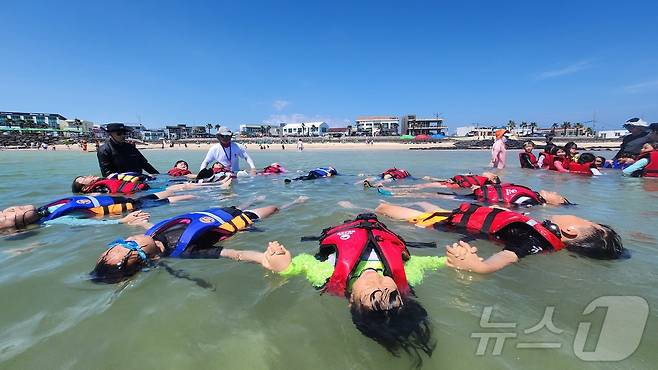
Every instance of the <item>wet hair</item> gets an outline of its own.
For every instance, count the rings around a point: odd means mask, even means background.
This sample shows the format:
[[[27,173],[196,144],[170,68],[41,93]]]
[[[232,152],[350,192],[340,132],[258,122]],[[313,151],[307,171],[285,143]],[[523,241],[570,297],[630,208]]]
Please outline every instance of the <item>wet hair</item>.
[[[606,158],[602,156],[596,156],[595,159],[599,159],[604,163],[606,162]]]
[[[631,154],[633,153],[624,152],[622,153],[617,157],[620,158],[635,158],[635,155]]]
[[[568,155],[570,155],[570,149],[574,148],[574,146],[577,150],[577,145],[575,142],[571,141],[571,142],[566,143],[563,148],[567,154]]]
[[[83,176],[79,176],[75,178],[74,179],[72,184],[72,188],[71,188],[73,193],[82,193],[83,189],[84,189],[85,185],[78,183],[77,180]]]
[[[556,146],[551,146],[548,150],[547,152],[553,155],[557,155],[558,150],[563,149],[562,147]]]
[[[106,258],[109,253],[116,246],[113,246],[105,251],[98,261],[94,269],[90,273],[92,281],[111,284],[120,282],[134,275],[145,267],[143,262],[135,251],[131,250],[127,250],[121,262],[117,264],[111,264],[107,262]],[[133,258],[137,258],[137,263],[128,263]]]
[[[653,149],[654,150],[658,150],[658,142],[648,142],[645,144],[649,144]]]
[[[596,159],[596,155],[595,157],[592,153],[584,153],[579,156],[578,163],[581,164],[592,162]]]
[[[533,142],[531,141],[527,141],[523,143],[523,148],[527,147],[525,146],[530,146],[534,147],[535,146]]]
[[[177,164],[184,163],[189,169],[189,165],[186,161],[182,160],[178,160],[177,162],[176,160],[174,167],[176,167],[179,165]]]
[[[364,310],[352,304],[350,309],[353,323],[362,334],[374,340],[385,348],[392,354],[396,356],[400,355],[401,350],[411,356],[415,367],[420,368],[423,362],[421,351],[430,357],[436,346],[436,342],[432,337],[432,332],[427,312],[417,301],[409,297],[402,297],[403,305],[397,309],[381,311],[373,310]]]
[[[552,143],[548,143],[545,145],[544,152],[551,154],[553,154],[554,153],[550,153],[554,150],[552,149],[558,147],[554,144]]]
[[[599,224],[598,227],[592,227],[592,232],[581,238],[565,241],[565,245],[567,249],[592,258],[599,259],[618,259],[626,257],[626,251],[623,247],[621,237],[608,225]]]

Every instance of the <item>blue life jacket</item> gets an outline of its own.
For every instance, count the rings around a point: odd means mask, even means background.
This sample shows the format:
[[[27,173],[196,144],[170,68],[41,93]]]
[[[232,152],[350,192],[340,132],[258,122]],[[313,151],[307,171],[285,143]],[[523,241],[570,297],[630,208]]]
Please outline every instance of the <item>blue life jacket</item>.
[[[44,217],[41,221],[48,221],[76,211],[87,211],[98,214],[105,214],[102,208],[115,204],[114,199],[110,196],[73,196],[73,197],[61,199],[40,208],[44,209],[62,204],[64,204]]]
[[[146,231],[145,235],[154,237],[158,234],[167,230],[171,227],[183,223],[187,223],[188,225],[183,232],[178,241],[176,246],[169,256],[172,257],[179,257],[186,249],[190,243],[205,232],[215,229],[218,231],[223,230],[228,234],[238,232],[241,228],[232,222],[234,218],[239,218],[239,216],[234,216],[221,208],[212,208],[207,210],[198,212],[192,212],[174,217],[163,221],[155,225]]]
[[[322,168],[317,168],[310,171],[321,177],[326,177],[337,174],[337,171],[332,167],[320,167]]]

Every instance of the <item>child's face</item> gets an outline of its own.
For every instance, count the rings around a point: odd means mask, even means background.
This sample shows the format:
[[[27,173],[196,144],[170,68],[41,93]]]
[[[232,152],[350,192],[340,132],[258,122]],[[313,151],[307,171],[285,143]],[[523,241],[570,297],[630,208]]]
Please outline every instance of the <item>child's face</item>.
[[[595,159],[594,163],[596,167],[600,167],[603,166],[604,162],[603,164],[603,159],[599,157],[595,158]]]
[[[176,166],[176,168],[184,170],[187,170],[188,168],[187,164],[184,162],[179,162]]]
[[[532,145],[526,145],[525,147],[524,145],[524,150],[528,153],[530,153],[534,148],[534,146]]]
[[[576,154],[578,152],[577,148],[578,147],[574,145],[574,146],[570,148],[570,154]]]
[[[562,156],[566,155],[566,153],[563,149],[559,149],[558,151],[557,149],[556,155],[558,156]]]
[[[653,151],[654,149],[652,145],[648,143],[645,143],[642,148],[641,150],[641,154],[647,153]]]

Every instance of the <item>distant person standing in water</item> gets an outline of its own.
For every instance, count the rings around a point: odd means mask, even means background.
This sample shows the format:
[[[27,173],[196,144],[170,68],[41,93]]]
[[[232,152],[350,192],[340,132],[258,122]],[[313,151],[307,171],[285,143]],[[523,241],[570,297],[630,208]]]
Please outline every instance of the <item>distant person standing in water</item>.
[[[297,147],[297,148],[299,151],[303,151],[304,149],[304,144],[301,138],[298,140]]]
[[[509,131],[504,129],[500,129],[495,132],[496,138],[492,148],[492,152],[491,167],[501,169],[505,168],[506,154],[506,142],[509,135]]]
[[[244,149],[232,141],[232,131],[226,127],[221,127],[218,131],[217,136],[220,142],[212,146],[208,152],[200,167],[200,170],[205,169],[209,163],[220,162],[225,168],[230,168],[231,172],[236,173],[239,171],[239,158],[245,159],[250,167],[250,173],[255,176],[256,172],[256,168],[254,162]]]
[[[159,174],[158,170],[154,168],[132,143],[125,142],[126,134],[130,129],[121,123],[110,123],[105,127],[105,131],[109,134],[109,138],[98,148],[97,155],[100,169],[103,177],[106,177],[113,173],[135,172],[141,174],[144,170],[150,174]],[[86,151],[86,142],[84,145]]]

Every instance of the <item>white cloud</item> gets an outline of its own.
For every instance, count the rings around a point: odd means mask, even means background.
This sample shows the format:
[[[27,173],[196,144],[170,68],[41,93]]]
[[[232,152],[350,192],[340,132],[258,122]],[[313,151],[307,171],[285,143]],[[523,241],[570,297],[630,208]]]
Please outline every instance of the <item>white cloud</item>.
[[[625,86],[622,88],[626,91],[631,93],[635,93],[653,89],[658,87],[658,79],[654,80],[652,80],[634,84]]]
[[[291,123],[314,122],[326,122],[329,126],[336,127],[343,127],[348,125],[353,124],[352,120],[344,118],[343,119],[326,116],[316,115],[312,116],[308,116],[304,114],[298,113],[291,114],[276,114],[270,115],[267,119],[263,120],[263,124],[268,124],[275,125],[281,123]]]
[[[536,78],[540,80],[553,78],[574,73],[591,68],[592,64],[590,61],[580,61],[559,69],[546,71],[538,74]]]
[[[276,100],[272,103],[272,107],[277,111],[280,111],[284,109],[286,107],[291,104],[289,101],[283,100]]]

